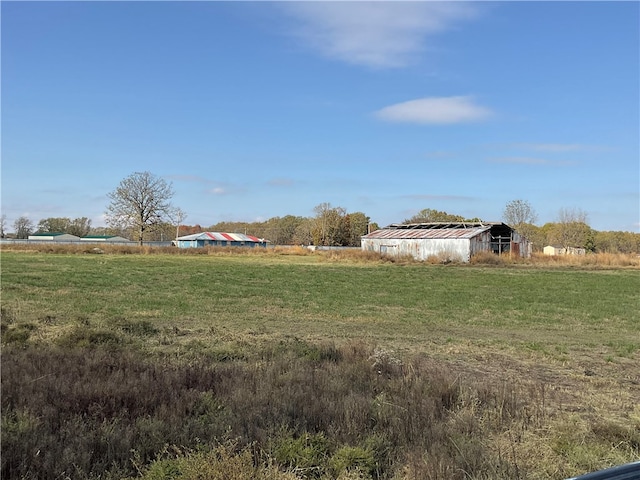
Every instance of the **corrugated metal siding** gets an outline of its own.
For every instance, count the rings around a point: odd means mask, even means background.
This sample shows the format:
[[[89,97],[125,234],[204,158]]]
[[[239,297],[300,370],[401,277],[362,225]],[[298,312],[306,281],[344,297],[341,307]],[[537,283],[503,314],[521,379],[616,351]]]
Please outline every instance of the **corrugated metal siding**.
[[[430,229],[381,229],[373,232],[362,237],[362,239],[470,239],[483,232],[489,231],[491,226],[482,226],[484,227],[464,228],[452,228]]]
[[[203,232],[184,236],[176,238],[179,241],[204,240],[226,241],[233,242],[248,242],[261,243],[265,241],[254,236],[237,233],[213,232]]]
[[[176,243],[179,248],[187,248],[211,246],[241,246],[250,247],[259,246],[266,247],[267,241],[254,236],[236,233],[212,232],[203,232],[184,236],[176,238]]]
[[[493,252],[499,254],[510,252],[523,257],[529,257],[531,253],[531,244],[506,224],[494,222],[485,224],[452,224],[442,223],[406,225],[394,224],[361,237],[361,245],[363,250],[374,251],[395,256],[410,255],[419,260],[425,260],[431,257],[441,257],[452,260],[469,261],[472,256],[480,252]]]
[[[435,256],[445,256],[452,260],[468,261],[470,256],[471,243],[470,239],[462,238],[457,238],[443,239],[439,238],[429,239],[404,239],[392,238],[388,239],[374,238],[366,238],[362,237],[361,244],[362,249],[382,253],[393,256],[400,256],[409,255],[418,260],[422,261]]]

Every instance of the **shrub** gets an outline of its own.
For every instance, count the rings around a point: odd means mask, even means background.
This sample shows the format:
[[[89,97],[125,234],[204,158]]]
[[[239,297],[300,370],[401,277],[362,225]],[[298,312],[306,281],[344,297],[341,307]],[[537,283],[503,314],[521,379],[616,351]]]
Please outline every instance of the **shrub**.
[[[139,478],[143,480],[251,480],[299,480],[297,476],[290,472],[284,472],[268,461],[256,462],[250,450],[245,448],[238,451],[234,445],[226,444],[217,447],[210,451],[189,451],[185,453],[180,452],[172,458],[158,459],[146,467]]]
[[[277,442],[273,451],[275,461],[282,465],[293,469],[304,478],[320,478],[326,471],[331,449],[331,445],[324,433],[310,434],[306,432],[296,438],[281,434],[281,438]]]
[[[366,474],[369,479],[376,471],[376,464],[373,452],[368,449],[360,447],[342,446],[333,456],[330,462],[333,472],[336,477],[348,471],[357,471]]]

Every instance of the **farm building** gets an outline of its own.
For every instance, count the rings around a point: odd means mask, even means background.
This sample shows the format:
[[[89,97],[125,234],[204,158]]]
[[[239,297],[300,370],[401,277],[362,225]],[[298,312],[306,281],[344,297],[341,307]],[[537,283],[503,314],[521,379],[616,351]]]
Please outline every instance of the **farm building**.
[[[486,223],[457,222],[451,223],[440,222],[436,223],[393,224],[365,235],[361,239],[361,250],[375,251],[393,256],[409,255],[418,260],[425,260],[430,257],[437,257],[442,259],[468,262],[473,255],[480,252],[490,252],[498,254],[510,253],[524,257],[529,257],[531,253],[531,244],[511,227],[503,223],[494,222]]]
[[[208,232],[203,232],[194,234],[178,237],[175,242],[179,248],[188,248],[212,246],[232,246],[255,247],[255,246],[266,247],[267,240],[258,238],[254,236],[236,233]]]
[[[82,241],[93,242],[115,243],[118,242],[131,242],[131,240],[120,236],[112,235],[89,235],[81,238]]]
[[[80,237],[73,235],[60,232],[46,232],[44,233],[36,233],[28,236],[28,240],[32,240],[50,242],[62,242],[79,241]]]
[[[567,247],[567,248],[559,246],[548,245],[543,248],[543,254],[552,256],[559,255],[586,255],[586,249],[582,248],[572,247]]]

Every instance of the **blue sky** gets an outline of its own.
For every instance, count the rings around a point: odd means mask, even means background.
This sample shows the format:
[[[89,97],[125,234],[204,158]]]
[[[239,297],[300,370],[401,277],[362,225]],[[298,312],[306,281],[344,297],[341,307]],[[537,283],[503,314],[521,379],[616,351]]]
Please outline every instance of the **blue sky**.
[[[9,225],[23,214],[35,221],[49,217],[91,217],[94,226],[102,226],[109,193],[130,173],[147,170],[173,183],[175,204],[187,213],[186,223],[207,226],[223,221],[256,221],[287,215],[314,216],[313,207],[323,202],[364,213],[380,226],[401,221],[426,208],[499,222],[507,201],[524,198],[538,212],[538,225],[557,220],[560,209],[578,209],[587,213],[590,225],[597,230],[640,231],[640,3],[634,2],[137,2],[1,2],[1,7],[2,37],[2,211]]]

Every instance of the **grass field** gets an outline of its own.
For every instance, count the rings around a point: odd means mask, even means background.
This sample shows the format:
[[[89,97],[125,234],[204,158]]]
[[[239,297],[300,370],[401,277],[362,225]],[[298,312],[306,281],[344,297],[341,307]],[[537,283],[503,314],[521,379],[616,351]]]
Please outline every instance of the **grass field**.
[[[266,454],[265,478],[477,478],[561,478],[640,457],[640,270],[634,268],[541,267],[533,265],[431,265],[408,262],[401,264],[316,253],[312,255],[232,255],[53,254],[2,251],[3,431],[21,431],[41,415],[11,389],[25,392],[27,380],[7,377],[5,361],[12,360],[14,377],[19,377],[28,356],[50,350],[55,357],[36,361],[61,365],[78,349],[99,358],[102,352],[135,352],[141,362],[167,362],[176,368],[197,364],[235,365],[244,375],[265,368],[291,368],[290,376],[303,386],[311,375],[302,360],[313,362],[311,371],[349,377],[349,368],[359,364],[363,379],[373,375],[360,393],[367,406],[360,429],[366,430],[383,394],[397,396],[393,403],[410,412],[408,383],[436,384],[420,372],[436,374],[444,390],[456,388],[455,402],[440,400],[443,420],[458,441],[443,427],[441,434],[405,433],[419,424],[417,413],[405,418],[404,433],[390,440],[384,455],[369,445],[394,414],[360,436],[332,430],[333,419],[274,418],[268,428],[234,426],[233,431],[216,431],[215,440],[240,442],[213,450],[239,462],[251,447],[252,458]],[[189,478],[151,475],[167,462],[201,462],[193,452],[150,463],[155,455],[150,449],[137,464],[133,457],[111,475],[137,473],[148,478]],[[8,464],[3,453],[3,479],[18,472],[26,478],[44,478],[28,468],[29,447],[10,443],[15,462]],[[322,451],[315,461],[282,453],[284,446]],[[340,395],[328,376],[324,389],[334,391],[334,404],[358,388],[343,384]],[[172,444],[198,449],[199,445],[186,433]],[[446,454],[431,446],[436,440],[456,446]],[[74,478],[96,477],[96,472],[78,468]],[[240,387],[234,386],[224,404],[231,406]],[[55,374],[44,367],[26,377]],[[376,376],[387,375],[385,391]],[[478,459],[491,456],[493,460],[484,464]],[[258,392],[270,386],[259,382]]]

